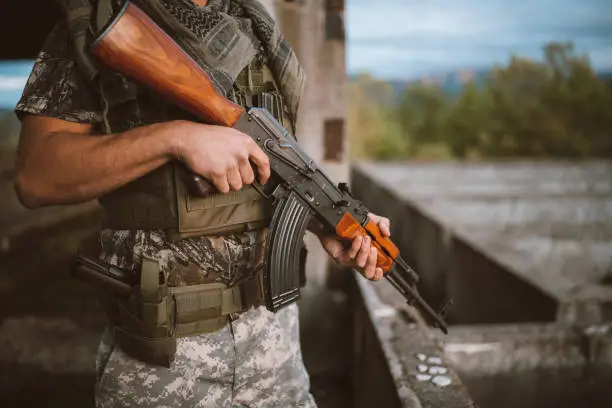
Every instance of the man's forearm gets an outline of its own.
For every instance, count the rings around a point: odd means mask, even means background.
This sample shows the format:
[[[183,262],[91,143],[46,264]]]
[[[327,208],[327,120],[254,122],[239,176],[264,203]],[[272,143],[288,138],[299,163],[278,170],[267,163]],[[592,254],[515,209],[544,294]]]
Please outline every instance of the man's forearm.
[[[27,153],[19,152],[16,168],[16,189],[23,204],[31,208],[48,205],[81,203],[98,197],[123,185],[163,165],[173,158],[174,140],[180,130],[180,121],[140,127],[120,134],[102,135],[94,135],[64,132],[53,132],[42,135],[36,133],[36,124],[30,124],[34,129],[25,129],[22,133],[24,147],[20,145],[19,150],[27,149]],[[38,138],[34,144],[27,139]]]

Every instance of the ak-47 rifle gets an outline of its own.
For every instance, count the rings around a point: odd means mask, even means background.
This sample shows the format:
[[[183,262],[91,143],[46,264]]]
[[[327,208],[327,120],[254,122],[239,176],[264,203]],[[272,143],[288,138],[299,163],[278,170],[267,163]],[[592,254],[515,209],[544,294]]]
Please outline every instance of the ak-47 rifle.
[[[218,94],[211,82],[209,75],[170,37],[148,16],[138,7],[128,1],[92,46],[91,52],[106,65],[138,82],[150,87],[201,119],[214,124],[232,127],[250,136],[269,157],[272,175],[265,188],[273,202],[274,208],[265,255],[264,287],[266,306],[272,313],[300,298],[299,266],[303,235],[312,217],[316,217],[321,224],[347,241],[359,236],[370,236],[378,251],[377,266],[383,270],[385,278],[413,305],[424,314],[426,320],[446,333],[447,329],[444,320],[420,296],[415,286],[419,277],[399,255],[399,250],[391,240],[382,236],[377,226],[369,218],[366,206],[350,194],[345,183],[336,186],[300,147],[295,139],[268,111],[258,108],[245,109]],[[190,189],[195,195],[205,196],[214,191],[214,187],[202,177],[193,174]]]

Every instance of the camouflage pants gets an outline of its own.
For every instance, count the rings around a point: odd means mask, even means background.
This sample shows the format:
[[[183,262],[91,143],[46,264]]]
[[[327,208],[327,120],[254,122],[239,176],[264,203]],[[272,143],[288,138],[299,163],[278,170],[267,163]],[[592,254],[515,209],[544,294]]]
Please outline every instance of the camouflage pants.
[[[244,312],[240,317],[217,332],[179,339],[175,360],[170,368],[151,366],[129,357],[116,347],[111,347],[112,339],[108,330],[101,343],[97,359],[98,379],[96,386],[96,408],[142,407],[198,407],[317,407],[309,390],[309,378],[303,363],[300,349],[297,305],[293,304],[274,314],[261,307]]]

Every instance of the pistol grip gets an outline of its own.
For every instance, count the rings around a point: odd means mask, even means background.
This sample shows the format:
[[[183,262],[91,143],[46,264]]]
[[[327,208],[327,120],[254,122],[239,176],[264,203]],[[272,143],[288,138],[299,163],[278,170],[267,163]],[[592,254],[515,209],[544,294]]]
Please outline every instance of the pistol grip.
[[[207,180],[200,176],[196,174],[192,173],[188,173],[184,179],[185,185],[191,196],[198,197],[207,197],[217,192],[217,190],[214,185]]]

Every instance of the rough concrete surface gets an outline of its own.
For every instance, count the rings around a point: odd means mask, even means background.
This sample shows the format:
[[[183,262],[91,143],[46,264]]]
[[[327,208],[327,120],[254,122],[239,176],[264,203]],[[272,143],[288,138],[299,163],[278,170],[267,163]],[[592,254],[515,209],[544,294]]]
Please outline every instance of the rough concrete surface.
[[[356,407],[384,406],[389,407],[420,408],[471,408],[475,406],[465,387],[453,368],[449,366],[439,342],[422,323],[415,323],[411,310],[406,304],[404,299],[386,281],[372,283],[356,275],[354,292],[360,299],[355,299],[357,309],[355,313],[354,350],[355,356],[354,375],[362,377],[355,378]]]
[[[590,397],[589,382],[591,378],[588,368],[585,337],[582,333],[552,324],[524,324],[486,325],[481,327],[469,326],[454,327],[449,336],[440,339],[444,345],[445,355],[467,385],[476,401],[483,407],[493,406],[501,408],[510,408],[519,406],[532,407],[551,407],[606,406],[602,405],[585,404]]]
[[[3,397],[2,406],[11,407],[39,406],[56,407],[78,406],[83,407],[92,406],[93,357],[103,325],[103,317],[97,305],[95,294],[87,287],[70,279],[68,275],[68,257],[77,249],[80,239],[93,231],[96,226],[91,222],[81,220],[77,223],[67,224],[63,230],[55,230],[56,236],[38,236],[28,233],[29,247],[7,254],[0,262],[0,353],[0,393]]]
[[[367,174],[378,184],[391,189],[399,200],[408,200],[430,218],[439,222],[466,241],[478,248],[479,252],[493,257],[526,280],[558,298],[563,298],[573,289],[588,283],[598,283],[612,272],[612,164],[606,162],[566,163],[543,163],[520,162],[516,163],[476,164],[381,164],[362,163],[357,167],[358,171]]]
[[[450,368],[457,373],[468,389],[472,398],[482,407],[607,407],[612,405],[612,394],[609,390],[612,370],[609,354],[611,345],[612,297],[612,163],[600,161],[581,162],[433,163],[363,163],[354,167],[353,190],[372,210],[389,216],[392,220],[392,235],[408,262],[415,266],[421,277],[420,286],[427,299],[436,304],[449,294],[455,301],[451,313],[450,334],[434,336],[440,341]]]

